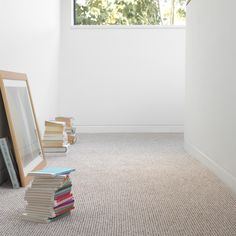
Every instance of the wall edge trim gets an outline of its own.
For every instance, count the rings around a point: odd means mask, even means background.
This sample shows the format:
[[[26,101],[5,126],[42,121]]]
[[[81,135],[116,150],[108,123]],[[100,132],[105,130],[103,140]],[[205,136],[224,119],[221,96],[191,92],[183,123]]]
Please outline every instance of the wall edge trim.
[[[185,139],[184,146],[186,152],[196,159],[205,166],[211,171],[224,183],[233,191],[236,193],[236,178],[214,161],[208,156],[204,153],[198,148],[189,142]]]

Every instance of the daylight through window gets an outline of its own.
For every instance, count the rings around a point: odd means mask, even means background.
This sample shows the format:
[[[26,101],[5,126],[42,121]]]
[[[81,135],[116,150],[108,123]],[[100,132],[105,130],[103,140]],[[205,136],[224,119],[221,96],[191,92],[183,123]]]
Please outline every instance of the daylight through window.
[[[74,24],[77,25],[185,25],[186,11],[186,0],[74,0]]]

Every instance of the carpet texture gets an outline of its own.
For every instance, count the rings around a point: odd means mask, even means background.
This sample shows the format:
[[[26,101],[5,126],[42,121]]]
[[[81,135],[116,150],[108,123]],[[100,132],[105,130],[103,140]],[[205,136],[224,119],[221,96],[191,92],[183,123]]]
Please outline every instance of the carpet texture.
[[[23,199],[25,189],[13,190],[6,187],[0,187],[0,236],[23,236],[32,235],[43,236],[47,235],[80,236],[144,236],[149,235],[198,236],[214,236],[218,235],[227,236],[236,235],[236,197],[221,181],[198,162],[185,153],[183,146],[183,136],[179,134],[85,134],[80,136],[79,143],[73,146],[68,157],[48,158],[49,166],[62,166],[75,167],[78,171],[72,174],[73,186],[76,203],[76,210],[68,217],[47,225],[30,223],[21,220],[21,215],[24,211],[25,204]]]

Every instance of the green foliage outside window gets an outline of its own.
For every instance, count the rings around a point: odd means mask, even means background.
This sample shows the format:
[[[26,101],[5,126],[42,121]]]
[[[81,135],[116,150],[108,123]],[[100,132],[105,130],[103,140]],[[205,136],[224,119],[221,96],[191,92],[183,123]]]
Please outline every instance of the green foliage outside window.
[[[185,23],[186,11],[186,0],[85,0],[85,3],[78,0],[75,3],[75,24],[78,25],[176,25],[174,24],[182,25]]]

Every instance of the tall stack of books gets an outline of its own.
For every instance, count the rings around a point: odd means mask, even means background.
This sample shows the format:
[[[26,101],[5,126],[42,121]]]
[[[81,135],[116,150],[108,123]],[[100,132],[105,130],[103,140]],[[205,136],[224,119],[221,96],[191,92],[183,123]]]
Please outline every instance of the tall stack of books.
[[[26,220],[39,223],[48,223],[56,220],[65,216],[69,215],[74,208],[74,199],[73,195],[71,191],[72,187],[72,183],[69,174],[76,169],[66,168],[61,168],[55,167],[53,168],[47,168],[43,170],[31,172],[27,175],[33,176],[33,180],[32,184],[30,188],[26,190],[25,197],[26,202],[27,200],[26,210],[23,215],[23,219]]]
[[[65,122],[53,121],[45,121],[45,130],[42,143],[45,155],[46,156],[65,156],[68,150],[68,138],[66,132],[66,127]]]
[[[55,120],[61,122],[65,122],[66,126],[66,132],[68,137],[68,141],[71,145],[76,143],[77,139],[76,127],[73,124],[73,118],[71,117],[56,117]]]

